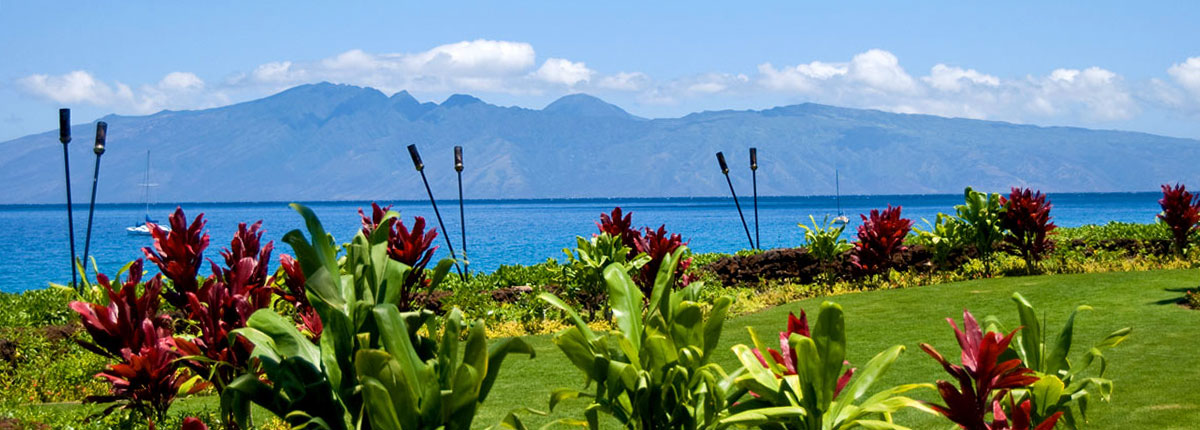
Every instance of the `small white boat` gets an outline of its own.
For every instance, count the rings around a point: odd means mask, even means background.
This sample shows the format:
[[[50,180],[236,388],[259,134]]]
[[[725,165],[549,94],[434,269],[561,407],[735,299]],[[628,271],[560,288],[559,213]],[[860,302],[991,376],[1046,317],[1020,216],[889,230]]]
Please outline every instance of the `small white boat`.
[[[835,193],[837,205],[838,214],[833,220],[833,225],[844,226],[849,222],[849,218],[843,212],[840,205],[840,177],[837,170],[835,168]]]
[[[152,235],[149,224],[154,223],[160,229],[169,232],[170,228],[162,225],[158,225],[158,222],[149,217],[151,195],[150,191],[151,187],[157,186],[157,184],[150,183],[150,154],[147,150],[146,168],[143,183],[139,185],[143,186],[143,198],[145,205],[144,221],[126,228],[127,233],[131,235],[139,235],[148,236]]]

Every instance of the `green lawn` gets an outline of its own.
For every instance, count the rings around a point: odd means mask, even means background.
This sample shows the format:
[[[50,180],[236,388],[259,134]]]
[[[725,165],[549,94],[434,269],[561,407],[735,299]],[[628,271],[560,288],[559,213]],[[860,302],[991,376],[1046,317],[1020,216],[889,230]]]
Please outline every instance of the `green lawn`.
[[[1077,318],[1074,355],[1115,329],[1130,325],[1135,330],[1129,340],[1105,355],[1110,358],[1109,374],[1116,386],[1112,404],[1095,403],[1090,410],[1092,429],[1191,429],[1200,421],[1200,313],[1174,304],[1182,295],[1181,289],[1200,284],[1200,270],[1187,270],[1005,278],[973,281],[918,288],[869,292],[833,297],[845,308],[850,362],[860,365],[889,345],[904,344],[908,349],[881,384],[928,382],[947,377],[937,364],[917,348],[919,342],[929,342],[949,357],[958,357],[958,348],[945,317],[960,318],[964,306],[980,319],[993,314],[1014,329],[1018,318],[1010,294],[1020,291],[1041,312],[1046,312],[1050,321],[1049,330],[1057,332],[1072,309],[1084,303],[1096,309]],[[539,354],[533,361],[512,356],[506,363],[496,386],[475,423],[479,428],[496,423],[506,411],[523,406],[545,409],[550,391],[558,387],[581,387],[581,375],[565,359],[546,335],[529,338]],[[737,363],[728,348],[737,343],[748,343],[745,327],[751,326],[764,335],[781,331],[787,312],[802,309],[814,314],[822,299],[809,299],[727,321],[719,361],[730,371]],[[948,428],[949,422],[930,415],[907,413],[896,420],[913,428]],[[579,416],[583,402],[561,405],[555,416]],[[525,423],[539,425],[548,419],[527,415]],[[918,397],[933,400],[933,392]]]

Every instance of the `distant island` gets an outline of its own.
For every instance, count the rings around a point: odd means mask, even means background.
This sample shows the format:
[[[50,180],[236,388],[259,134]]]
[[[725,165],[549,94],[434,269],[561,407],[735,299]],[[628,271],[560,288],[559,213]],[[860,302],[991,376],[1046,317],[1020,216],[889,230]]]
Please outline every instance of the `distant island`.
[[[146,116],[107,116],[109,145],[103,161],[98,202],[139,202],[148,150],[157,202],[420,199],[425,193],[404,146],[418,144],[436,195],[446,198],[456,195],[451,147],[462,144],[466,153],[465,187],[468,199],[717,196],[728,193],[713,154],[722,150],[730,160],[735,187],[749,191],[748,147],[759,148],[759,192],[764,195],[832,195],[835,169],[840,172],[842,194],[903,194],[958,193],[966,186],[1002,192],[1011,186],[1025,186],[1053,192],[1155,191],[1162,182],[1200,183],[1200,141],[1131,132],[1028,125],[803,104],[760,110],[699,112],[679,118],[645,119],[584,93],[565,96],[540,110],[492,105],[470,95],[454,95],[441,103],[421,102],[405,91],[390,96],[371,88],[323,83],[295,87],[262,99],[206,110],[161,112]],[[0,204],[62,203],[62,153],[55,130],[0,143]],[[92,124],[79,124],[73,127],[73,182],[80,194],[90,185]]]

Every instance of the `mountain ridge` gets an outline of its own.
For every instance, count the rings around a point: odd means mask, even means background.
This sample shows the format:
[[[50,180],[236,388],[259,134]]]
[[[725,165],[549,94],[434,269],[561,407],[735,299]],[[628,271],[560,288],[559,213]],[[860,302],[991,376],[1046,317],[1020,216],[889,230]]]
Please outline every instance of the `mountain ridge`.
[[[1200,141],[1135,132],[1021,124],[849,108],[807,103],[756,110],[701,111],[676,118],[643,119],[591,95],[570,93],[539,109],[492,105],[472,95],[454,94],[440,103],[421,102],[404,90],[390,95],[369,87],[324,83],[296,86],[267,97],[211,109],[164,111],[144,116],[108,115],[109,147],[102,166],[98,202],[139,202],[147,150],[159,201],[247,201],[420,199],[425,193],[403,147],[414,142],[420,147],[435,195],[449,196],[457,194],[448,151],[457,144],[465,147],[464,189],[469,199],[723,196],[728,192],[712,154],[722,150],[730,160],[734,185],[746,195],[750,187],[745,149],[758,146],[760,195],[827,195],[833,192],[833,170],[841,170],[844,194],[905,194],[958,193],[966,186],[1002,192],[1010,186],[1030,186],[1050,192],[1153,191],[1163,182],[1200,182],[1200,175],[1190,167],[1200,160]],[[0,142],[0,179],[10,185],[0,204],[57,203],[62,192],[61,152],[55,130]],[[92,123],[72,125],[72,180],[78,194],[90,180]]]

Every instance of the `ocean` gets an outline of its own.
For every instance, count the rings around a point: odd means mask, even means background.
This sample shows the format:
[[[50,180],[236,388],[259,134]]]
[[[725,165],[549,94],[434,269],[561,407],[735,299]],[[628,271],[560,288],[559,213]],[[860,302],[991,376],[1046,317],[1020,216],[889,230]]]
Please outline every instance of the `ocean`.
[[[669,232],[681,234],[695,252],[732,252],[750,247],[732,198],[663,198],[617,199],[515,200],[478,200],[465,202],[467,249],[471,271],[492,271],[501,265],[538,263],[550,258],[564,260],[563,248],[574,247],[574,236],[595,234],[599,215],[617,206],[633,214],[634,226],[665,226]],[[0,292],[17,292],[46,286],[49,282],[66,283],[70,276],[66,205],[0,205]],[[220,261],[219,251],[227,246],[239,222],[263,221],[267,239],[277,242],[272,261],[291,249],[279,239],[290,230],[303,228],[302,218],[284,203],[181,203],[189,219],[203,212],[211,238],[205,257]],[[1113,221],[1151,223],[1159,211],[1157,192],[1140,193],[1051,193],[1053,222],[1061,226],[1076,226]],[[102,204],[95,211],[90,252],[103,272],[111,275],[125,263],[143,256],[141,248],[152,245],[150,237],[129,235],[125,230],[142,219],[146,208],[140,204]],[[758,232],[762,249],[801,246],[804,232],[796,223],[838,215],[834,196],[806,196],[802,197],[760,197],[758,204]],[[940,212],[953,213],[953,206],[962,202],[961,194],[949,195],[905,195],[841,196],[841,208],[850,219],[845,235],[850,238],[860,221],[859,215],[891,205],[903,207],[902,214],[922,227]],[[338,243],[348,242],[360,227],[359,207],[369,210],[370,202],[308,202]],[[398,210],[407,226],[415,216],[426,217],[427,225],[438,226],[428,201],[381,202]],[[456,200],[437,201],[456,253],[461,252],[460,219]],[[88,211],[86,202],[73,206],[77,255],[82,259]],[[152,205],[150,216],[165,224],[175,204]],[[756,231],[752,201],[749,197],[740,199],[752,237]],[[440,227],[435,260],[449,254]]]

